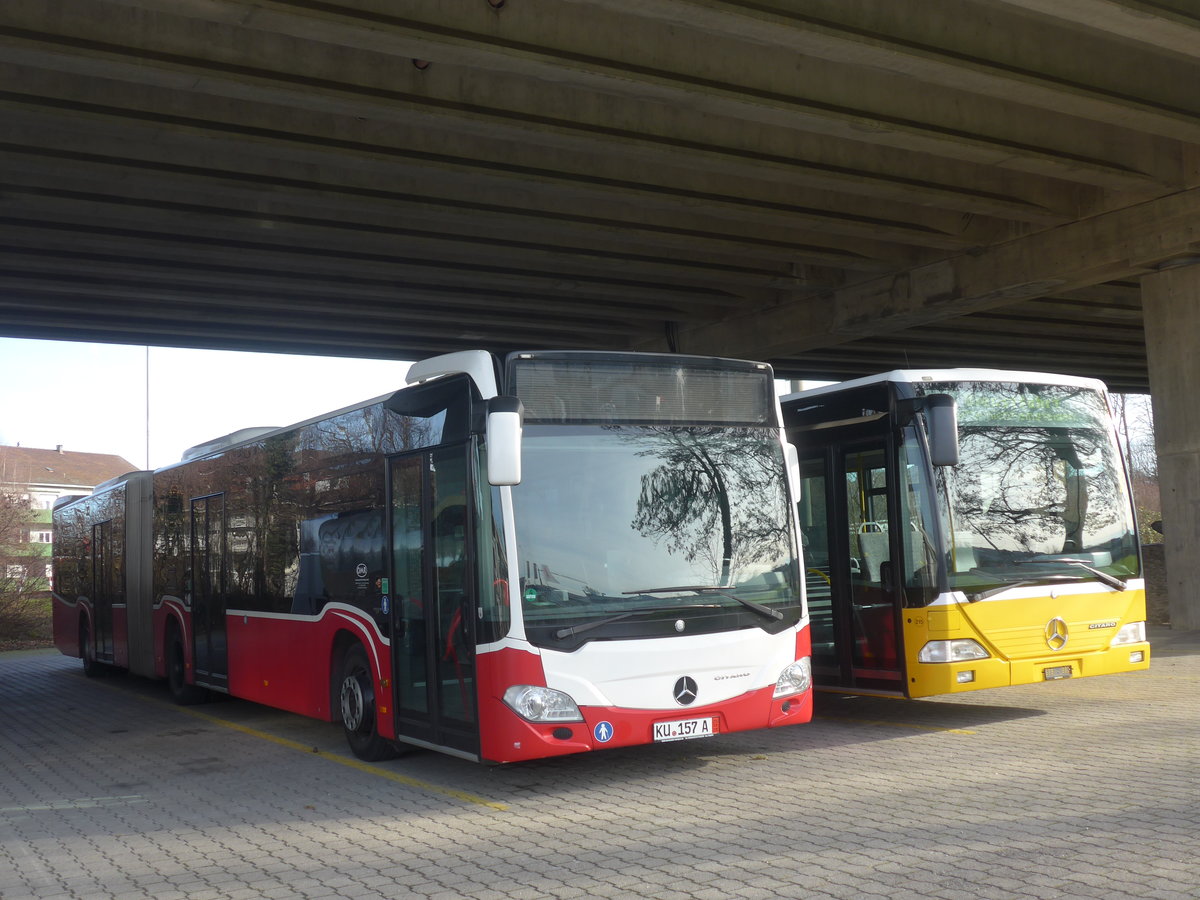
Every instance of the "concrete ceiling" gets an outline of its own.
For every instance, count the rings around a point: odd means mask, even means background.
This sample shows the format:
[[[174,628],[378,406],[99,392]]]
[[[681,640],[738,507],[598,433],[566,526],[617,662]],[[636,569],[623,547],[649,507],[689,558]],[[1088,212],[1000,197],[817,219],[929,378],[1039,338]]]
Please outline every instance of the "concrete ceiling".
[[[662,349],[767,359],[785,376],[839,378],[904,365],[1001,365],[1101,376],[1117,389],[1145,389],[1147,378],[1138,276],[1200,259],[1200,8],[1190,0],[461,0],[5,0],[0,6],[0,335],[414,359],[467,346]]]

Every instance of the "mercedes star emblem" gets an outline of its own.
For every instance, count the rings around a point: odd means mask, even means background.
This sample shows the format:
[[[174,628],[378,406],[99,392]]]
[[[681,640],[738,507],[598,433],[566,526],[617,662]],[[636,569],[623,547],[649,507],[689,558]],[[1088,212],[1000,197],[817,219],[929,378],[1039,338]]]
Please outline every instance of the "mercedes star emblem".
[[[679,704],[684,706],[689,705],[696,700],[698,688],[697,683],[691,677],[685,676],[677,680],[674,686],[673,694],[675,701]]]
[[[1062,618],[1057,617],[1050,620],[1045,627],[1045,637],[1047,645],[1053,650],[1057,651],[1063,648],[1067,643],[1069,639],[1069,632],[1067,624]]]

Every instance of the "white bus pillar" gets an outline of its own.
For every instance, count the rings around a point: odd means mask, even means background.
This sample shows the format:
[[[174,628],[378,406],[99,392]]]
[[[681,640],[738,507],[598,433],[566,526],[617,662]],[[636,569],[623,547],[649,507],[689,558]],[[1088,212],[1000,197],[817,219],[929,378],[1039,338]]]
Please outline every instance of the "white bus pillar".
[[[1174,630],[1200,630],[1200,513],[1200,264],[1168,268],[1141,279],[1149,375],[1154,415],[1162,509],[1169,610]]]

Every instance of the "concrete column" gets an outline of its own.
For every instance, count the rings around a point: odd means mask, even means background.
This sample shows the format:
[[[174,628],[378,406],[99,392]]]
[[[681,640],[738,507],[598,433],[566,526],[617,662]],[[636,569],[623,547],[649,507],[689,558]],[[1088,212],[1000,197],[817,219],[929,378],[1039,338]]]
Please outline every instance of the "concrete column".
[[[1166,270],[1142,278],[1142,294],[1150,383],[1154,415],[1163,519],[1168,598],[1172,627],[1178,630],[1200,630],[1200,264]]]

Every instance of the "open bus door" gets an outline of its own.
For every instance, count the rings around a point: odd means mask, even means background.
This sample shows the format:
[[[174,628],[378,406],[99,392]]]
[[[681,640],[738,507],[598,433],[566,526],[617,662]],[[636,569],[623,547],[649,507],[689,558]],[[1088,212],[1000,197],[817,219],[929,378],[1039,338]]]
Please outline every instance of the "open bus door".
[[[418,744],[477,757],[479,749],[475,664],[476,600],[472,573],[475,550],[471,522],[474,507],[467,444],[397,456],[388,460],[391,522],[391,626],[396,737]]]
[[[893,498],[887,443],[883,439],[833,444],[802,460],[801,518],[813,641],[814,676],[818,686],[903,694],[905,689],[899,621],[901,592],[894,559]]]

